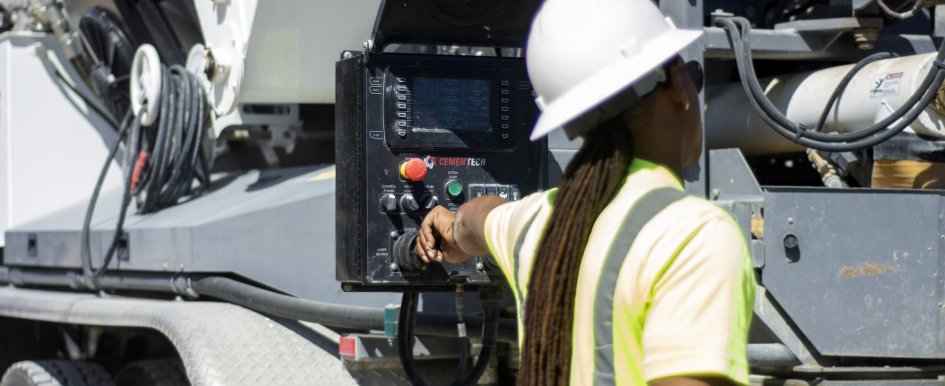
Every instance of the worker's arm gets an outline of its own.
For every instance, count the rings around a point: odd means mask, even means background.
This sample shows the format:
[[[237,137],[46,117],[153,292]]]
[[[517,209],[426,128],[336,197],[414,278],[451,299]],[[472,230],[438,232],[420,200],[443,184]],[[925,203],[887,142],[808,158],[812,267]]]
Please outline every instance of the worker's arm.
[[[493,195],[488,195],[471,200],[460,206],[455,214],[444,207],[438,206],[429,212],[421,224],[416,246],[416,250],[421,259],[425,262],[431,261],[457,263],[464,262],[472,256],[479,256],[491,254],[485,239],[484,230],[486,218],[493,209],[508,201]]]
[[[672,377],[668,378],[660,379],[649,382],[649,386],[737,386],[737,383],[725,377]]]

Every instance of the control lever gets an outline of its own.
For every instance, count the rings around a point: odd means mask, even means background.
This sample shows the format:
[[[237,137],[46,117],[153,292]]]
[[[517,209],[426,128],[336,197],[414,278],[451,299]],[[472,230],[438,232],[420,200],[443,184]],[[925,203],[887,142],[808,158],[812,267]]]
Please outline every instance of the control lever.
[[[425,263],[421,261],[416,252],[416,240],[418,236],[418,231],[409,231],[399,236],[394,242],[393,247],[393,256],[395,261],[403,272],[411,272],[422,271],[425,267]]]

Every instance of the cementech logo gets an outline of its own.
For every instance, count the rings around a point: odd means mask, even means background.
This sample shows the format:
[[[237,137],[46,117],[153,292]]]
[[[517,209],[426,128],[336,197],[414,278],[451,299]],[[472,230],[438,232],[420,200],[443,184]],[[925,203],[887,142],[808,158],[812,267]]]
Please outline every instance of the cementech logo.
[[[485,166],[486,162],[486,157],[441,157],[427,156],[423,159],[428,169],[432,169],[435,165],[438,166],[476,166],[478,167]]]

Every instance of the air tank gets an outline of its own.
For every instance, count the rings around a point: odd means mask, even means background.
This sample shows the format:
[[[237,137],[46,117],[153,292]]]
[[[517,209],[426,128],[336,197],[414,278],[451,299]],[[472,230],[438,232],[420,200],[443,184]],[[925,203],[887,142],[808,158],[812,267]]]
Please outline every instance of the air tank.
[[[903,105],[917,89],[932,67],[935,54],[922,54],[876,61],[862,68],[848,85],[829,115],[824,128],[825,132],[849,132],[863,129],[884,118]],[[706,144],[710,149],[738,147],[747,155],[775,154],[802,151],[802,147],[772,131],[750,105],[741,83],[730,83],[707,88],[705,96],[706,104],[705,120]],[[830,96],[853,65],[845,65],[825,69],[764,79],[760,81],[769,100],[793,122],[814,127],[823,111]],[[929,107],[905,130],[936,138],[945,138],[945,124],[941,115]],[[933,103],[939,102],[940,96]]]

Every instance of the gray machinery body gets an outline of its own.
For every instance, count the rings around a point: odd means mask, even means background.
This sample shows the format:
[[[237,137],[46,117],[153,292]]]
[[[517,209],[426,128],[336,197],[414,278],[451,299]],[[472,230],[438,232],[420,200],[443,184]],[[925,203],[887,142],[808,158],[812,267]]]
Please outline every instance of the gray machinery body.
[[[745,234],[759,280],[754,323],[749,354],[755,367],[775,366],[826,384],[942,384],[937,378],[945,369],[945,264],[945,192],[937,191],[761,187],[738,149],[716,149],[709,143],[698,165],[686,170],[685,183],[690,192],[707,196],[730,211]],[[218,178],[213,189],[204,196],[148,216],[128,215],[128,251],[113,264],[113,270],[176,273],[228,273],[301,298],[345,304],[381,307],[399,301],[399,293],[344,293],[334,278],[335,221],[335,184],[331,164],[301,168],[243,172]],[[104,298],[58,291],[56,296],[73,297],[72,303],[99,306],[85,311],[69,310],[54,298],[27,306],[23,302],[43,294],[9,288],[0,290],[0,315],[66,323],[133,326],[168,330],[161,323],[174,323],[177,307],[182,310],[191,302],[147,301],[149,306],[130,306],[144,300]],[[85,201],[59,205],[55,211],[7,229],[3,265],[8,268],[80,268],[79,237]],[[752,31],[751,38],[756,59],[850,60],[863,56],[846,33],[859,20],[852,18],[790,28]],[[112,234],[119,201],[118,192],[114,188],[101,197],[92,229],[92,253],[96,267]],[[721,29],[708,27],[704,40],[684,53],[686,59],[731,59],[729,42]],[[931,52],[936,48],[930,36],[880,34],[876,49],[906,54]],[[548,183],[554,186],[579,145],[557,134],[548,138]],[[661,9],[681,27],[703,28],[705,1],[662,1]],[[452,295],[431,296],[424,300],[424,310],[452,312]],[[194,303],[194,307],[222,308],[261,323],[274,323],[262,316],[229,305]],[[111,305],[128,304],[128,319],[101,317]],[[200,334],[199,324],[175,327],[184,335]],[[149,319],[164,311],[164,304],[171,310],[160,324]],[[874,3],[858,0],[850,3],[856,11]],[[205,375],[187,367],[194,384]],[[310,347],[313,342],[298,340],[286,347]],[[96,163],[104,153],[105,141],[94,155]],[[796,246],[784,246],[789,235],[796,239]],[[764,224],[760,232],[751,232],[761,219]],[[186,346],[177,344],[187,361]],[[708,121],[707,130],[721,130]],[[737,3],[718,0],[711,5]],[[203,362],[195,366],[219,366]],[[250,339],[232,336],[219,339]]]

